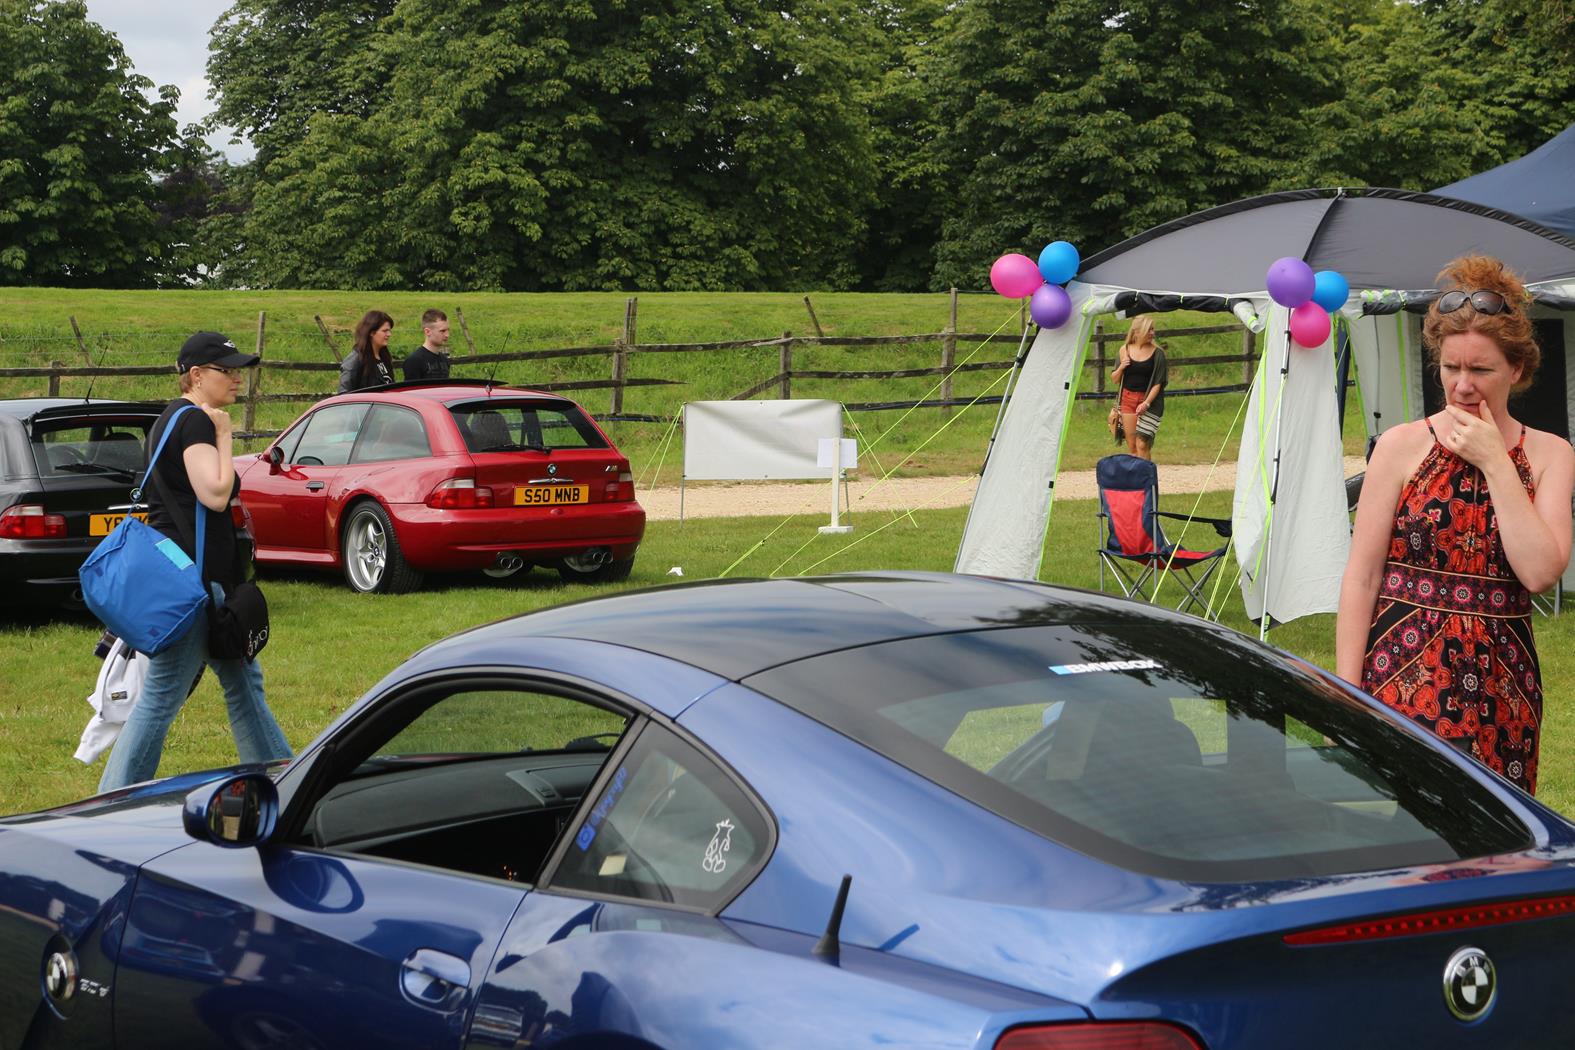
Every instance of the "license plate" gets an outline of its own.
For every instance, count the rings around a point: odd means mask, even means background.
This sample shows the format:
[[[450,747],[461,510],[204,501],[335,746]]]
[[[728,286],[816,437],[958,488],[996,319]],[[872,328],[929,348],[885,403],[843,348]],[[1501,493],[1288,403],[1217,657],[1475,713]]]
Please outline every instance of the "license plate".
[[[557,505],[580,504],[588,502],[588,485],[544,485],[542,486],[522,486],[515,489],[514,505]]]
[[[122,521],[128,516],[134,517],[145,522],[147,518],[146,512],[135,512],[129,515],[122,513],[93,514],[90,519],[90,536],[107,536]]]

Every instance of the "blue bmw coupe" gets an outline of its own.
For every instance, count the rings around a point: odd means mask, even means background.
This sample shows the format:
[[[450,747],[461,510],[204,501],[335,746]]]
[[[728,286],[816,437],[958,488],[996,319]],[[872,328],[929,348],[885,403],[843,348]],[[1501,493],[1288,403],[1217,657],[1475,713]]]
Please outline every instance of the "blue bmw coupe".
[[[881,573],[812,579],[706,583],[622,594],[541,611],[463,633],[416,653],[287,765],[180,776],[0,823],[0,1047],[912,1048],[1003,1050],[1290,1050],[1315,1047],[1546,1047],[1575,1045],[1575,826],[1323,671],[1211,624],[1104,596],[1031,583],[933,574]]]

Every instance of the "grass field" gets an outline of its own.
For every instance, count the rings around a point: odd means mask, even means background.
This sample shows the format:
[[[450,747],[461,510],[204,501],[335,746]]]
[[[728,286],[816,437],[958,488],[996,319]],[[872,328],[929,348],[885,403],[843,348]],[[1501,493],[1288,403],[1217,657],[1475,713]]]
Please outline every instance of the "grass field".
[[[622,332],[626,296],[611,293],[427,295],[330,292],[137,292],[0,289],[0,367],[45,367],[52,361],[83,363],[67,318],[75,316],[93,360],[116,366],[171,363],[183,338],[200,327],[222,330],[243,347],[255,346],[259,312],[266,312],[265,355],[268,359],[327,362],[333,360],[313,318],[319,314],[346,351],[350,331],[366,308],[386,309],[396,320],[392,349],[398,358],[420,343],[419,313],[434,304],[450,313],[455,354],[467,352],[457,319],[461,310],[479,352],[536,350],[570,346],[612,345]],[[944,416],[940,410],[859,412],[853,420],[863,438],[863,470],[916,476],[970,473],[978,469],[997,413],[994,405],[980,404]],[[693,343],[815,334],[802,294],[659,293],[639,296],[638,343]],[[636,353],[630,358],[629,377],[675,379],[676,385],[628,388],[623,405],[625,413],[672,417],[686,401],[727,398],[779,372],[777,348],[699,353]],[[809,298],[826,335],[881,336],[939,332],[949,323],[949,297],[943,294],[818,293]],[[1231,431],[1244,394],[1170,397],[1156,453],[1170,463],[1210,462],[1219,455],[1234,459],[1238,429]],[[1019,307],[997,295],[959,295],[959,330],[997,336],[985,344],[959,344],[956,362],[1011,359],[1021,334]],[[939,365],[939,345],[932,343],[888,346],[795,348],[797,370],[885,370]],[[681,438],[664,444],[664,424],[608,423],[606,428],[630,460],[641,484],[676,484],[681,470]],[[1242,382],[1240,364],[1186,366],[1186,358],[1240,353],[1239,333],[1167,339],[1174,391]],[[937,396],[938,376],[889,380],[794,380],[792,396],[833,398],[846,402],[904,401]],[[599,355],[497,365],[498,378],[522,384],[609,378],[612,359]],[[1063,458],[1063,469],[1087,469],[1111,448],[1103,421],[1109,402],[1077,402]],[[94,396],[167,399],[175,392],[173,378],[104,377],[93,385]],[[336,373],[264,371],[264,393],[332,392]],[[954,377],[954,397],[998,396],[1007,377],[1003,372],[961,372]],[[267,403],[258,406],[258,429],[281,429],[305,409],[305,404]],[[47,391],[44,378],[0,378],[0,397],[35,396]],[[1229,315],[1182,312],[1162,317],[1161,329],[1221,324]],[[571,394],[597,416],[608,413],[611,391],[591,390]],[[1358,415],[1347,413],[1346,450],[1355,453],[1363,446]],[[67,396],[85,394],[90,380],[67,377],[60,388]],[[456,366],[456,374],[485,378],[495,366]],[[1106,330],[1124,331],[1124,321],[1105,319]],[[1083,386],[1094,389],[1091,369]]]
[[[552,573],[537,571],[520,582],[498,585],[474,576],[435,580],[425,591],[401,596],[354,595],[336,577],[265,577],[275,634],[263,658],[270,702],[293,745],[301,747],[379,679],[425,643],[477,624],[605,591],[675,582],[665,572],[680,564],[687,579],[714,578],[750,551],[730,574],[735,577],[837,572],[874,568],[950,569],[966,511],[923,511],[904,517],[860,513],[852,536],[833,537],[817,534],[824,515],[811,514],[789,519],[718,519],[652,524],[629,583],[599,587],[566,586]],[[70,757],[90,712],[85,702],[98,667],[91,654],[98,627],[86,619],[58,618],[44,624],[0,623],[0,812],[23,811],[91,794],[103,765],[85,767]],[[1575,616],[1539,620],[1536,625],[1548,692],[1539,797],[1575,816],[1575,707],[1563,683],[1575,682]],[[172,730],[161,772],[192,770],[235,760],[220,693],[210,679],[187,705]],[[1077,586],[1095,586],[1098,534],[1092,501],[1057,503],[1046,544],[1044,578]],[[1333,663],[1333,616],[1298,619],[1271,632],[1270,642],[1328,668]],[[1238,598],[1226,577],[1218,592],[1229,597],[1223,622],[1249,632]],[[1203,496],[1198,514],[1226,516],[1229,511],[1229,493]],[[1191,510],[1192,500],[1173,498],[1166,504],[1177,511]]]

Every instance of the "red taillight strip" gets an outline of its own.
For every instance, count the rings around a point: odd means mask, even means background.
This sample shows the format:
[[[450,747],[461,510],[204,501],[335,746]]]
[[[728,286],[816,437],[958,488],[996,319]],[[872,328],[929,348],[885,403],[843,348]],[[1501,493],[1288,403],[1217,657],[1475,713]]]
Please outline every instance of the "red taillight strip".
[[[1575,914],[1575,896],[1566,895],[1431,911],[1309,930],[1286,934],[1283,939],[1286,944],[1294,946],[1320,945],[1392,938],[1512,923]]]

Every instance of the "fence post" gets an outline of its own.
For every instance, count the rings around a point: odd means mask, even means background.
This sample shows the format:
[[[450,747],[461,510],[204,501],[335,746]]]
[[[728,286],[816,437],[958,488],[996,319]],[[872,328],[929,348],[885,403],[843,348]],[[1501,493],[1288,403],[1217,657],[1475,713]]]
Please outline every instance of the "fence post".
[[[627,376],[627,347],[631,345],[635,336],[636,312],[637,298],[629,297],[626,301],[626,308],[622,334],[615,346],[611,378],[614,385],[611,392],[610,414],[615,415],[621,414],[623,407],[624,382]]]
[[[476,352],[475,345],[470,334],[461,308],[457,307],[455,309],[456,317],[459,322],[462,332],[471,356],[474,356]]]
[[[1243,349],[1244,377],[1243,382],[1250,386],[1254,377],[1255,335],[1251,328],[1244,328]]]
[[[793,355],[793,341],[791,331],[783,331],[783,341],[779,349],[779,366],[781,375],[780,390],[779,398],[786,399],[791,398],[792,359]]]
[[[258,365],[248,370],[246,398],[243,426],[244,432],[251,433],[255,427],[256,399],[260,386],[261,362]],[[265,349],[265,337],[266,315],[265,311],[259,311],[256,346],[255,352],[260,359]]]
[[[1103,323],[1100,319],[1095,323],[1093,338],[1095,349],[1096,379],[1095,391],[1099,393],[1105,393],[1106,362]]]
[[[90,354],[87,350],[77,321],[73,315],[67,316],[74,334],[76,343],[86,363],[90,366],[94,363]]]
[[[314,319],[333,356],[336,363],[342,363],[342,356],[320,315],[314,315]]]
[[[958,320],[958,301],[957,290],[954,285],[950,290],[949,322],[942,339],[941,356],[942,380],[940,392],[942,401],[950,401],[953,396],[953,383],[951,374],[955,357]],[[951,415],[953,410],[950,404],[942,406],[943,415]]]
[[[808,311],[818,337],[823,338],[825,337],[820,323],[811,302],[810,295],[804,295],[804,302]]]
[[[57,398],[60,394],[60,376],[57,370],[64,368],[64,363],[57,360],[50,362],[51,371],[48,378],[48,396]]]

